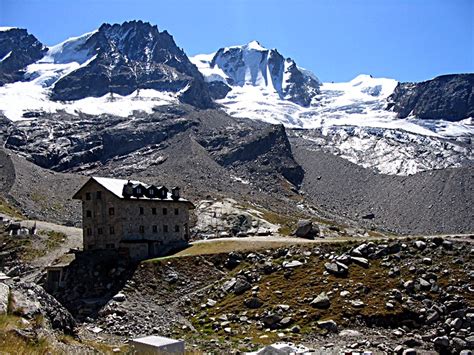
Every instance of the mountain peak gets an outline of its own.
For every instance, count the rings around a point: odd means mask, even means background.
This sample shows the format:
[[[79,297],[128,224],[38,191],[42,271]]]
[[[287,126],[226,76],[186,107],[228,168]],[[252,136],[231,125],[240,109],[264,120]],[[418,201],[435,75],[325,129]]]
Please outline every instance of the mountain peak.
[[[262,44],[256,40],[252,40],[254,41],[250,41],[245,47],[248,49],[250,49],[260,51],[266,51],[267,49],[260,45]]]
[[[205,77],[206,81],[211,83],[220,82],[228,86],[227,94],[232,87],[244,87],[251,86],[259,88],[269,94],[276,95],[281,99],[291,101],[302,106],[309,106],[314,96],[318,94],[320,83],[314,74],[297,66],[293,60],[284,57],[275,49],[267,50],[258,41],[254,40],[245,45],[227,47],[219,49],[214,55],[198,55],[191,59]],[[222,84],[218,85],[222,90]]]

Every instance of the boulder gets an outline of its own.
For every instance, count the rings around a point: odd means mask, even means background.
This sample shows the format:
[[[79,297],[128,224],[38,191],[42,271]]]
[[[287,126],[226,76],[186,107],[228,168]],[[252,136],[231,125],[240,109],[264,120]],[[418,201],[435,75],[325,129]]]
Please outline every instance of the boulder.
[[[343,276],[347,275],[348,271],[348,267],[346,265],[339,262],[327,262],[329,263],[325,263],[324,268],[325,266],[325,270],[331,274],[338,276]]]
[[[336,333],[338,331],[338,327],[336,322],[332,320],[326,320],[324,321],[318,321],[317,323],[319,328],[327,330],[327,331]]]
[[[262,306],[263,305],[263,301],[257,297],[252,297],[245,300],[244,299],[244,304],[247,308],[256,309]]]
[[[321,292],[310,304],[312,306],[316,308],[325,309],[330,307],[330,301],[326,293],[325,292]]]
[[[238,278],[237,277],[236,282],[233,288],[234,294],[239,295],[243,294],[243,293],[251,288],[251,286],[249,282],[242,278]]]
[[[314,238],[318,233],[319,235],[319,228],[315,227],[312,222],[308,220],[299,220],[297,223],[296,229],[294,233],[297,237],[306,238]]]

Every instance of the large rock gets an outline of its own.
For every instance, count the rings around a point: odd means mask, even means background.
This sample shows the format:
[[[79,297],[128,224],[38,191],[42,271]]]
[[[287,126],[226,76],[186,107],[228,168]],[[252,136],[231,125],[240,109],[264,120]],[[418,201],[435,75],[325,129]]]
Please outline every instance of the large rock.
[[[318,321],[317,323],[319,328],[325,329],[330,332],[336,333],[338,331],[338,327],[336,322],[332,320],[326,320],[324,321]]]
[[[319,228],[312,223],[311,221],[307,220],[299,220],[297,223],[296,229],[294,233],[297,237],[306,238],[314,238],[319,232]]]
[[[237,278],[236,282],[233,288],[233,290],[236,295],[240,295],[251,288],[251,286],[249,282],[242,278]]]
[[[321,292],[310,304],[311,306],[322,309],[325,309],[330,307],[330,301],[328,297],[325,292]]]
[[[336,261],[337,262],[329,262],[324,265],[326,271],[331,274],[338,276],[346,276],[348,273],[348,269],[347,265],[344,264]]]

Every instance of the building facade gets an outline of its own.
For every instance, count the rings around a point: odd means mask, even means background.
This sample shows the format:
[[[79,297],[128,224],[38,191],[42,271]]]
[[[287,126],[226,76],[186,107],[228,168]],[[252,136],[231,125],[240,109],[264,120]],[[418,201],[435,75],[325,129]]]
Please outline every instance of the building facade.
[[[189,201],[180,197],[179,188],[174,188],[170,191],[162,186],[149,185],[136,181],[106,178],[91,177],[72,198],[82,200],[83,226],[83,247],[85,251],[90,250],[115,249],[122,255],[137,260],[162,255],[171,249],[186,245],[189,239],[189,210],[194,208],[193,204]]]

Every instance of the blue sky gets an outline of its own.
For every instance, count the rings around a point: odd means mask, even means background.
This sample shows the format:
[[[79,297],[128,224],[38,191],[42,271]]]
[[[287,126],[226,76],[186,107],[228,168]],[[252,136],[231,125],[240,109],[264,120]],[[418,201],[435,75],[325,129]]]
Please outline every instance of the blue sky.
[[[347,81],[361,73],[407,81],[425,80],[441,74],[465,72],[474,72],[474,0],[336,0],[331,1],[303,0],[165,0],[0,0],[0,26],[13,26],[26,28],[46,45],[56,44],[70,37],[94,30],[104,22],[114,23],[135,19],[140,19],[158,25],[160,30],[167,29],[188,55],[214,52],[220,47],[246,43],[255,39],[268,48],[276,48],[284,55],[293,58],[299,65],[311,70],[323,81]]]

